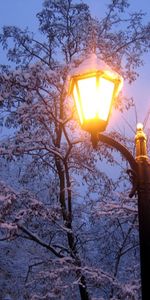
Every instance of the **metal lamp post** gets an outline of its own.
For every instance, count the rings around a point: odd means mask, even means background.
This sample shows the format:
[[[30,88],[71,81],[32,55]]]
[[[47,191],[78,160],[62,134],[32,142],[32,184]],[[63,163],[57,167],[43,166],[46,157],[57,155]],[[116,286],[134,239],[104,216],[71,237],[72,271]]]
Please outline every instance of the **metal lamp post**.
[[[129,163],[131,168],[130,173],[133,183],[133,187],[129,196],[132,197],[136,192],[138,195],[138,206],[139,228],[140,250],[141,272],[142,300],[150,300],[150,280],[149,276],[150,270],[150,163],[147,154],[146,136],[143,130],[142,124],[137,124],[137,131],[135,137],[136,156],[134,158],[128,149],[123,146],[122,144],[110,137],[101,133],[106,129],[109,119],[112,105],[122,86],[123,80],[121,76],[114,72],[106,65],[97,59],[96,56],[92,56],[92,58],[88,59],[78,68],[74,70],[70,77],[69,93],[73,98],[76,104],[79,116],[81,127],[90,133],[92,142],[94,147],[95,147],[99,140],[114,148],[122,154]]]

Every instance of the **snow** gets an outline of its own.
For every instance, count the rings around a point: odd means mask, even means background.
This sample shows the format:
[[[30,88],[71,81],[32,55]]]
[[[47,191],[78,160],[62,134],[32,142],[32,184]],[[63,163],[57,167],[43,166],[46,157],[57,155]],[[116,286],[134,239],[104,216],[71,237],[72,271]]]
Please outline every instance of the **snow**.
[[[75,76],[78,76],[94,72],[99,72],[106,76],[107,77],[113,80],[118,80],[120,81],[120,85],[118,90],[118,94],[121,89],[123,84],[123,79],[118,73],[113,70],[102,60],[96,56],[97,55],[93,53],[88,56],[87,59],[83,60],[81,64],[78,67],[74,68],[70,66],[70,72],[67,78],[65,87],[67,92],[68,90],[69,92],[69,96],[72,89],[72,84],[73,84],[71,79]]]
[[[78,75],[90,72],[97,70],[110,69],[105,63],[106,62],[104,62],[97,57],[96,54],[92,53],[94,54],[90,54],[78,67],[73,69],[71,73],[70,71],[70,75]]]

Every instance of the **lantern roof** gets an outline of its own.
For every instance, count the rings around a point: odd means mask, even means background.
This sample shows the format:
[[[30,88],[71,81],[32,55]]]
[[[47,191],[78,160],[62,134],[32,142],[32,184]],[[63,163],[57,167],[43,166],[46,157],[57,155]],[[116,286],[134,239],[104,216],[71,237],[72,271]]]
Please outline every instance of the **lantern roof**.
[[[94,52],[87,57],[87,59],[83,60],[83,62],[77,67],[72,69],[70,73],[70,77],[78,75],[80,75],[96,71],[104,70],[112,72],[111,68],[103,61],[97,57],[97,56]],[[118,78],[118,73],[114,71],[113,70],[113,74],[117,76]]]
[[[71,93],[73,81],[72,83],[72,79],[75,77],[85,76],[83,75],[90,74],[100,72],[104,75],[105,75],[111,79],[115,80],[119,80],[122,84],[121,83],[121,87],[123,83],[123,80],[121,76],[115,71],[110,68],[105,62],[98,58],[96,54],[92,53],[77,67],[72,68],[69,74],[69,82],[71,78],[71,81],[69,85],[69,94]]]

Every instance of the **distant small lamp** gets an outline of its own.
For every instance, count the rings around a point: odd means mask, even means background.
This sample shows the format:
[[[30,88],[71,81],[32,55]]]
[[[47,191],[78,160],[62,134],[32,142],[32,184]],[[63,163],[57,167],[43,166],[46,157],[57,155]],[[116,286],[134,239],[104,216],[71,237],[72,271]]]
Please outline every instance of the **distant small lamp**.
[[[97,132],[101,132],[105,130],[108,123],[109,118],[112,106],[114,100],[117,96],[122,86],[123,80],[121,76],[114,72],[104,63],[98,59],[97,59],[96,55],[92,55],[92,57],[83,62],[75,71],[71,76],[69,93],[73,96],[77,109],[81,125],[83,129],[92,133]]]

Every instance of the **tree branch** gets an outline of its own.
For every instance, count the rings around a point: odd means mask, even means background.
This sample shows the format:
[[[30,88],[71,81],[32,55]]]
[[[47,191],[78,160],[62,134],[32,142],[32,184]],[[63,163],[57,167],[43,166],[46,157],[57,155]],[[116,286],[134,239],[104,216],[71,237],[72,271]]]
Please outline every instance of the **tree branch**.
[[[30,231],[25,227],[22,225],[17,224],[18,228],[30,237],[31,239],[32,240],[36,242],[43,247],[50,251],[56,256],[60,258],[62,258],[65,256],[59,253],[61,252],[57,252],[54,247],[51,246],[46,243]]]

